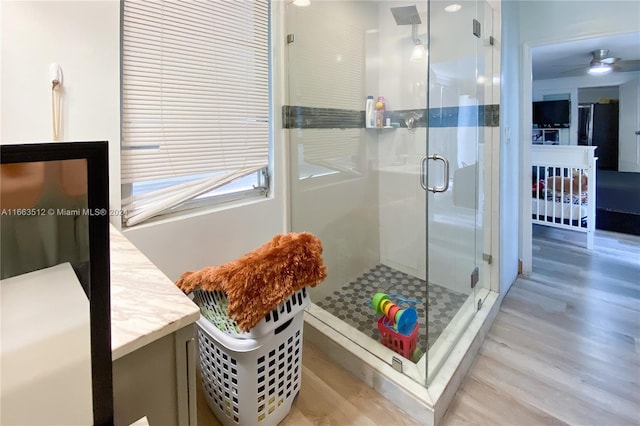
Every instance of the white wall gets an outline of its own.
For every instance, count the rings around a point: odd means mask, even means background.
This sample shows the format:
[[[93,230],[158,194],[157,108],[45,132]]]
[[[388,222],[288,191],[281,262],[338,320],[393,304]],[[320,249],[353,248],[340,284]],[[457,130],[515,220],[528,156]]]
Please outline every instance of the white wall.
[[[110,202],[112,208],[120,208],[120,1],[1,1],[0,6],[1,20],[1,143],[51,140],[51,87],[48,78],[49,64],[54,61],[60,64],[64,72],[63,137],[64,141],[85,140],[110,140]],[[172,279],[176,279],[183,271],[221,263],[239,256],[257,247],[287,228],[284,198],[284,157],[281,133],[276,132],[274,189],[272,197],[231,209],[225,208],[140,226],[125,231],[125,235]],[[283,81],[282,66],[283,55],[279,50],[274,61],[275,82]],[[280,116],[281,86],[276,86],[275,129],[281,129]],[[281,37],[280,2],[275,2],[275,38]]]
[[[277,197],[239,206],[207,212],[200,212],[187,216],[135,227],[124,231],[124,235],[129,239],[171,279],[175,280],[185,271],[198,269],[207,266],[215,266],[234,259],[256,248],[270,240],[274,234],[284,232],[282,205],[280,193]]]
[[[526,1],[510,0],[504,0],[505,3],[513,1],[520,3],[519,28],[521,43],[540,45],[607,35],[639,31],[640,3],[636,1],[618,0],[585,0],[581,1],[565,0],[530,0]]]
[[[604,87],[579,88],[578,93],[578,104],[589,103],[599,103],[602,99],[615,100],[619,100],[619,90],[617,86],[608,86]],[[534,82],[534,92],[535,90],[535,80]]]
[[[529,174],[526,170],[530,164],[531,101],[532,97],[531,74],[531,49],[543,45],[601,36],[626,33],[639,31],[640,2],[604,0],[594,1],[528,1],[504,0],[502,9],[511,8],[517,9],[517,13],[503,19],[503,25],[512,27],[513,35],[518,37],[519,44],[510,49],[510,60],[515,60],[518,50],[521,56],[516,78],[521,89],[520,130],[518,135],[521,148],[520,158],[519,185],[523,195],[530,184]],[[531,272],[531,240],[530,213],[524,208],[529,202],[524,196],[520,201],[520,233],[521,237],[520,254],[523,261],[523,273],[527,274]]]
[[[52,142],[51,82],[49,78],[49,63],[56,62],[62,67],[63,77],[61,141],[109,140],[110,186],[110,203],[113,208],[120,207],[119,152],[120,118],[119,19],[119,1],[4,1],[0,3],[1,23],[1,89],[0,142],[5,143]]]
[[[500,217],[499,244],[500,250],[499,255],[500,269],[499,277],[501,295],[506,293],[518,275],[519,219],[519,204],[520,188],[518,182],[518,178],[520,171],[520,117],[521,113],[520,72],[520,38],[518,30],[519,26],[519,2],[511,1],[503,1],[501,7],[502,20],[501,43],[501,87],[500,110],[500,127],[502,135],[500,142],[500,156],[499,213]]]

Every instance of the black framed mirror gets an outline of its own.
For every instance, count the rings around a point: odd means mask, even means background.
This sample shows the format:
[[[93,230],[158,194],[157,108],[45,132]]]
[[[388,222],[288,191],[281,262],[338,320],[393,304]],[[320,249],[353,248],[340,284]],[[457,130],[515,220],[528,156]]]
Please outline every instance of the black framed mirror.
[[[28,323],[35,324],[33,330],[38,330],[38,321],[48,327],[47,323],[62,322],[66,316],[73,317],[73,312],[60,312],[48,307],[40,310],[41,315],[31,315],[25,319],[26,306],[42,302],[37,293],[30,298],[32,302],[19,306],[20,296],[12,288],[24,287],[23,283],[33,283],[32,277],[45,277],[39,281],[48,286],[47,279],[66,267],[67,275],[61,281],[80,283],[82,290],[75,289],[75,295],[85,296],[84,308],[88,313],[87,332],[90,342],[85,349],[91,353],[86,357],[87,373],[90,377],[91,403],[86,414],[95,425],[113,425],[113,397],[111,343],[108,154],[108,141],[91,141],[86,142],[70,142],[7,144],[0,146],[0,161],[2,169],[0,207],[2,214],[0,218],[0,275],[3,292],[11,297],[2,303],[13,303],[4,314],[14,309],[20,319],[2,317],[4,328],[13,327],[18,344],[13,354],[3,349],[3,370],[21,349],[28,356],[36,356],[52,365],[71,363],[74,349],[52,345],[56,349],[46,354],[34,354],[37,340],[34,336],[28,344]],[[31,381],[20,383],[9,391],[3,391],[3,408],[8,408],[23,395],[38,393],[38,378],[34,372]],[[59,369],[58,393],[67,400],[75,398],[65,382],[68,376]],[[39,406],[32,396],[30,411],[22,410],[22,421],[29,423],[29,413],[47,409],[44,402]],[[59,333],[46,335],[46,339],[63,342],[71,332],[64,330]],[[71,298],[52,292],[64,303]],[[56,420],[50,417],[51,424],[63,424],[66,419]],[[76,327],[78,321],[66,323]],[[31,391],[25,391],[26,383],[31,387]],[[81,319],[85,313],[75,316]],[[77,371],[69,366],[68,371]]]

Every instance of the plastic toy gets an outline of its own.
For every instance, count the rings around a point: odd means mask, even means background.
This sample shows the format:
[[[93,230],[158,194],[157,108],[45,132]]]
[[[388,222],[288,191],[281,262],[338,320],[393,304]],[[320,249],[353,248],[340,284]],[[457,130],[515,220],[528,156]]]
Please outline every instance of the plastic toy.
[[[403,335],[407,336],[411,335],[417,323],[417,313],[414,307],[410,307],[404,308],[394,303],[386,293],[376,293],[371,300],[371,305],[377,314],[384,315],[387,319],[394,330]]]
[[[422,351],[417,347],[419,327],[417,323],[409,336],[406,336],[397,332],[389,325],[389,319],[385,316],[381,316],[377,323],[381,338],[381,343],[392,350],[415,363],[419,361],[422,355]]]

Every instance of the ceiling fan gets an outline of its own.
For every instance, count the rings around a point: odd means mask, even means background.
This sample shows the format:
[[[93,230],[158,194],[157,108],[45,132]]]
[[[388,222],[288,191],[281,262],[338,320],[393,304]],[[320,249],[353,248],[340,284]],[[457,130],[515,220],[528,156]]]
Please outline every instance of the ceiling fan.
[[[590,51],[592,58],[588,65],[584,65],[564,72],[565,73],[576,74],[576,72],[582,73],[585,69],[590,75],[598,75],[607,74],[611,72],[619,72],[640,70],[640,60],[634,60],[624,61],[620,58],[609,55],[609,50],[605,49]]]
[[[618,63],[622,59],[608,55],[609,51],[606,49],[602,49],[598,50],[591,51],[592,59],[589,64],[588,71],[589,74],[605,74],[610,72],[614,70],[614,65]]]

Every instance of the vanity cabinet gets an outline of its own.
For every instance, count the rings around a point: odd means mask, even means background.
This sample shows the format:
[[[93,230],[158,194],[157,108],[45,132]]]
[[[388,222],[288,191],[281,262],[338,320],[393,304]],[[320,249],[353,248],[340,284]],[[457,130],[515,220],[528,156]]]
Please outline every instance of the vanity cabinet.
[[[137,419],[145,416],[150,425],[196,425],[195,408],[196,391],[195,386],[195,338],[193,326],[189,325],[177,331],[156,340],[132,352],[113,361],[114,413],[115,425],[129,425]]]
[[[196,426],[196,341],[194,324],[200,315],[199,308],[186,296],[159,269],[116,229],[111,227],[111,306],[114,412],[115,425],[130,425],[145,415],[150,426],[163,425]]]

